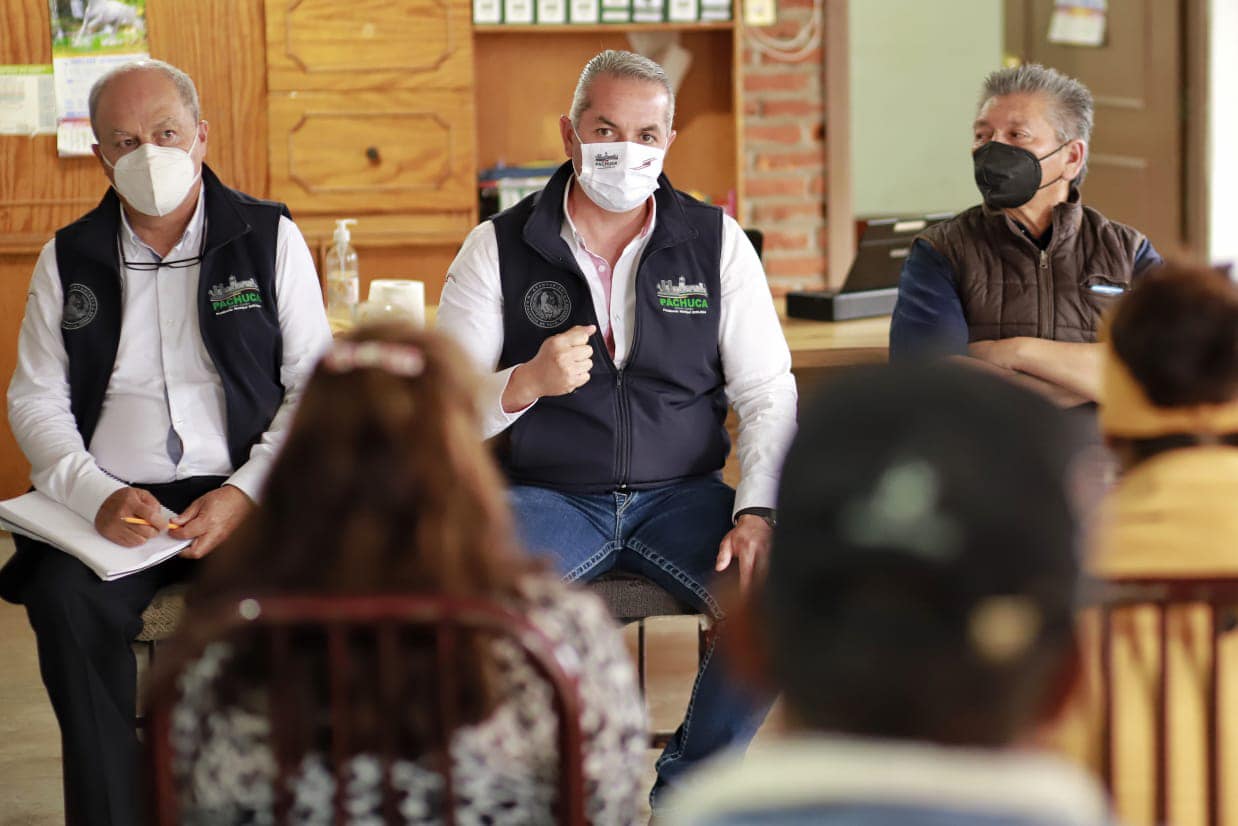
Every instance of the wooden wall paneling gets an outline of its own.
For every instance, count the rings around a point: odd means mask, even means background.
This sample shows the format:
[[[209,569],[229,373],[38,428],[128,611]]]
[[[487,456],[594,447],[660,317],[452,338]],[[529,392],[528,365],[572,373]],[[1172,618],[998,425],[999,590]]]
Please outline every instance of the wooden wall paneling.
[[[360,251],[378,250],[380,255],[389,260],[394,256],[404,255],[407,259],[401,268],[409,272],[426,270],[418,262],[422,250],[427,248],[446,247],[456,252],[464,236],[477,224],[473,210],[450,213],[371,215],[357,214],[358,223],[352,227],[352,243]],[[336,218],[355,217],[347,214],[325,216],[294,212],[293,217],[311,249],[325,249],[332,244]],[[362,278],[366,273],[366,262],[362,260]],[[445,274],[445,267],[439,275]]]
[[[38,253],[9,253],[0,251],[0,329],[4,330],[0,338],[0,379],[5,389],[16,365],[17,333],[24,311],[29,284]],[[13,497],[25,492],[29,487],[29,465],[12,435],[7,415],[0,416],[0,499]]]
[[[262,35],[261,8],[245,0],[201,0],[192,4],[150,3],[147,10],[152,55],[178,65],[193,76],[199,88],[204,114],[211,123],[209,162],[229,184],[261,197],[266,189],[265,51]],[[0,232],[46,237],[97,203],[107,185],[95,158],[58,158],[54,136],[24,137],[0,136]],[[47,3],[34,0],[0,0],[4,20],[0,54],[1,63],[51,63],[51,53]]]
[[[475,33],[478,166],[483,169],[501,162],[560,161],[565,159],[557,119],[568,111],[577,78],[585,63],[602,49],[631,49],[622,31],[533,28],[508,31],[490,29]],[[723,200],[729,190],[738,188],[737,141],[735,121],[733,30],[729,25],[711,29],[682,31],[681,42],[694,58],[677,95],[676,126],[678,136],[666,159],[666,173],[679,189],[701,192],[717,202]]]
[[[204,116],[210,121],[208,161],[226,183],[258,196],[265,196],[267,188],[267,128],[265,110],[265,50],[261,6],[247,0],[197,0],[193,3],[151,1],[146,8],[152,56],[173,63],[191,74],[199,88]],[[97,203],[108,186],[95,158],[58,158],[54,136],[25,137],[0,136],[0,381],[6,386],[15,364],[17,336],[29,281],[39,250],[58,228],[74,220]],[[48,4],[43,0],[0,0],[0,64],[48,64],[51,60]],[[29,469],[8,428],[7,417],[0,417],[0,497],[14,495],[26,489]]]
[[[3,11],[3,24],[0,28],[0,62],[7,64],[51,63],[51,52],[49,26],[49,11],[47,2],[31,2],[27,0],[0,0],[0,7]]]
[[[0,234],[30,234],[36,238],[72,220],[97,202],[102,192],[99,182],[101,174],[94,159],[60,159],[56,157],[55,136],[0,136]],[[0,0],[0,64],[50,64],[52,59],[49,24],[49,9],[46,0]]]
[[[226,184],[258,197],[267,196],[267,168],[266,57],[262,6],[249,0],[196,0],[191,3],[147,2],[147,14],[152,56],[170,62],[190,74],[198,88],[203,118],[209,122],[207,161]]]

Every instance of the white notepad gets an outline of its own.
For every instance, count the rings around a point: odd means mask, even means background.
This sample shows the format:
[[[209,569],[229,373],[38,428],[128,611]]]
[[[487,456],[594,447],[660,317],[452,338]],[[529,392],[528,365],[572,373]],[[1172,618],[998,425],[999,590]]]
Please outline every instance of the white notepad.
[[[115,580],[153,566],[177,554],[193,540],[176,540],[164,532],[135,547],[127,547],[114,543],[100,535],[92,524],[63,505],[35,490],[19,497],[0,502],[0,527],[48,544],[76,557],[105,581]],[[174,518],[175,514],[165,508],[163,514],[166,519]]]

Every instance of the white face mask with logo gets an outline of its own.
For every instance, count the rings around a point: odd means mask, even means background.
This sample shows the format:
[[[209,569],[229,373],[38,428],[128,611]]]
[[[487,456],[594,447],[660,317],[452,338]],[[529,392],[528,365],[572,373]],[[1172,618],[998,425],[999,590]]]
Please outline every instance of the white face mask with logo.
[[[150,143],[144,143],[118,160],[114,165],[102,158],[114,170],[114,187],[130,206],[142,214],[163,217],[181,204],[200,175],[190,155],[197,142],[197,130],[189,151],[174,147],[163,147]]]
[[[576,177],[587,196],[602,209],[618,213],[628,212],[646,201],[658,187],[657,179],[661,173],[665,150],[659,147],[627,142],[584,143],[576,134],[581,147],[581,168]]]

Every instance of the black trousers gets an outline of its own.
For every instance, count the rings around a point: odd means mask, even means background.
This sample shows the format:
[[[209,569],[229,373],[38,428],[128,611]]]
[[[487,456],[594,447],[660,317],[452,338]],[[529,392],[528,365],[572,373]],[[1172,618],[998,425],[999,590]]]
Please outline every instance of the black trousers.
[[[192,576],[196,562],[178,556],[150,569],[110,582],[103,581],[74,557],[44,544],[20,538],[19,553],[29,557],[19,593],[37,638],[40,671],[61,730],[66,826],[135,826],[146,821],[147,804],[139,791],[141,755],[134,725],[136,713],[136,663],[131,645],[142,627],[141,615],[159,589]],[[199,477],[167,484],[141,485],[172,511],[179,512],[204,493],[220,486],[225,477]]]

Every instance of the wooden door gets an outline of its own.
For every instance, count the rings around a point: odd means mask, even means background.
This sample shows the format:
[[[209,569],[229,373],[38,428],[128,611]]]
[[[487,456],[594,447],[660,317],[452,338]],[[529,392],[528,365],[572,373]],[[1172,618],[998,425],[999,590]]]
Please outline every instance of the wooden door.
[[[1078,79],[1089,87],[1095,99],[1095,121],[1086,180],[1081,189],[1084,201],[1110,218],[1130,225],[1145,233],[1162,254],[1177,254],[1187,246],[1184,225],[1184,79],[1182,69],[1183,0],[1109,0],[1107,37],[1103,46],[1096,48],[1051,44],[1047,37],[1054,5],[1053,0],[1006,0],[1006,46],[1008,54],[1022,61],[1045,64]]]

